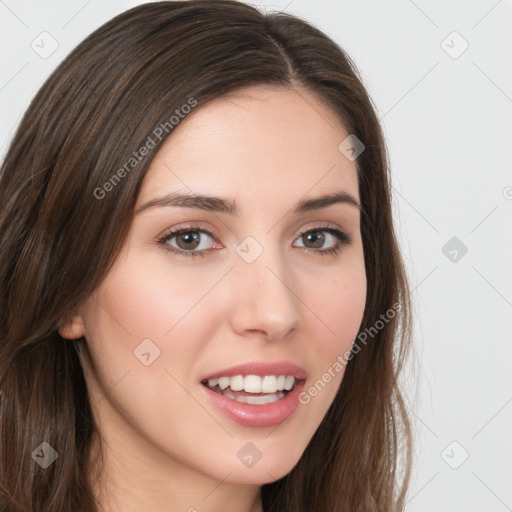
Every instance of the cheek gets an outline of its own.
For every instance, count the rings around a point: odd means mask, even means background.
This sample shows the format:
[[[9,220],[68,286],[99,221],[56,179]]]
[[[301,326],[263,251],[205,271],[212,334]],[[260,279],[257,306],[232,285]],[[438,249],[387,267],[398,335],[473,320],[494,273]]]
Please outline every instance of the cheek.
[[[199,280],[197,271],[191,267],[165,265],[158,261],[153,261],[149,264],[141,258],[132,257],[112,271],[95,293],[86,310],[88,341],[95,363],[105,378],[107,387],[129,369],[135,374],[159,380],[163,369],[169,369],[178,378],[187,376],[187,369],[196,361],[208,340],[208,331],[218,314],[219,303],[203,299],[219,278],[218,273],[202,273]]]
[[[205,438],[205,428],[215,430],[215,423],[190,396],[199,385],[190,378],[194,365],[203,353],[211,335],[211,328],[217,316],[213,302],[201,300],[219,278],[211,274],[200,280],[193,279],[193,271],[178,268],[165,272],[153,266],[149,272],[125,263],[122,268],[111,273],[98,289],[86,309],[88,342],[95,369],[93,391],[99,404],[98,414],[107,424],[119,422],[119,416],[162,450],[172,452],[176,458],[199,460],[200,454],[193,453],[201,447],[190,446],[190,438]],[[180,444],[187,447],[188,453],[186,457],[176,447]],[[177,422],[176,411],[181,411]]]
[[[197,271],[191,266],[178,266],[170,264],[163,259],[138,257],[134,255],[117,271],[110,274],[98,291],[97,298],[106,311],[117,324],[124,329],[124,334],[129,333],[133,339],[142,339],[153,336],[157,338],[172,336],[172,330],[190,313],[216,281],[211,274],[202,273],[199,280]]]
[[[319,384],[312,391],[311,397],[321,394],[322,398],[318,401],[324,403],[324,407],[330,405],[341,383],[350,351],[359,331],[365,310],[367,283],[363,260],[361,256],[339,272],[336,278],[317,280],[322,286],[316,288],[316,292],[309,295],[310,301],[308,305],[315,316],[315,331],[324,333],[320,336],[313,332],[311,335],[315,345],[314,353],[315,367],[312,377],[309,381],[309,385]]]
[[[367,281],[362,254],[360,258],[355,258],[338,272],[334,279],[331,272],[330,277],[317,281],[322,284],[316,288],[316,292],[312,296],[312,309],[325,326],[327,331],[330,335],[325,338],[326,341],[323,348],[328,352],[336,351],[350,347],[358,332],[364,313],[367,289]]]
[[[331,284],[318,298],[319,306],[318,310],[322,313],[322,317],[332,334],[331,339],[333,348],[342,348],[349,344],[355,339],[363,317],[366,298],[366,280],[362,277],[338,283],[334,280]]]

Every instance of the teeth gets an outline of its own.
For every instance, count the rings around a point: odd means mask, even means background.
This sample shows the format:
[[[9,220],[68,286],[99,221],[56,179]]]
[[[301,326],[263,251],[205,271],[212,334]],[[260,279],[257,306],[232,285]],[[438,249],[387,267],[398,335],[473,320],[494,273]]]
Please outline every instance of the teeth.
[[[260,376],[252,375],[247,375],[243,380],[243,387],[244,391],[251,393],[261,393],[262,389],[262,380]]]
[[[236,397],[231,391],[230,389],[225,389],[221,394],[228,398],[240,403],[244,403],[252,405],[262,405],[276,402],[284,398],[285,394],[282,392],[275,393],[262,396],[240,396]]]
[[[291,376],[287,376],[286,379],[284,387],[285,390],[291,390],[294,384],[295,380],[295,378]]]
[[[221,389],[226,389],[230,384],[230,380],[232,380],[228,377],[222,377],[218,379],[218,383]],[[212,385],[211,387],[213,387]]]
[[[264,376],[261,380],[261,392],[266,393],[274,393],[278,390],[277,385],[277,377],[275,376]]]
[[[243,376],[239,375],[240,376],[235,376],[231,378],[230,387],[232,391],[242,391],[244,388],[244,380]]]
[[[279,391],[290,391],[293,387],[295,383],[295,377],[283,375],[269,375],[261,377],[256,375],[248,375],[246,376],[238,375],[230,377],[225,376],[208,380],[208,387],[213,388],[219,386],[221,390],[228,390],[229,387],[231,391],[243,391],[250,393],[255,393],[274,394]],[[243,397],[247,399],[252,397]]]
[[[241,403],[246,403],[252,405],[262,405],[275,402],[285,397],[283,393],[278,394],[271,394],[263,396],[255,396],[239,397],[235,399],[237,401]]]

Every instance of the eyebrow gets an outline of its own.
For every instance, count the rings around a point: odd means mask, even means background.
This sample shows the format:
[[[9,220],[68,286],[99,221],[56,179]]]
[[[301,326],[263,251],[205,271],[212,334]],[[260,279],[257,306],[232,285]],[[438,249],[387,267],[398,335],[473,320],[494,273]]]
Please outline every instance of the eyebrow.
[[[194,208],[217,213],[224,213],[235,216],[239,215],[240,209],[235,200],[228,200],[223,198],[198,194],[185,194],[173,192],[153,199],[147,202],[137,209],[136,214],[151,208],[162,207],[177,207]],[[351,205],[361,210],[361,206],[353,196],[343,191],[339,191],[331,194],[321,196],[314,198],[301,200],[297,203],[292,211],[295,215],[327,207],[338,203]]]

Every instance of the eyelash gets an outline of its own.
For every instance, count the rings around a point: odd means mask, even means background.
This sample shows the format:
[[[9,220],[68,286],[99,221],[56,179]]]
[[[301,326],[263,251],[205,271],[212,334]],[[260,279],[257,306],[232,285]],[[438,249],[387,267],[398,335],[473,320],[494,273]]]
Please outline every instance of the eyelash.
[[[206,234],[216,241],[215,235],[208,230],[200,227],[192,225],[169,231],[157,240],[157,244],[166,251],[180,256],[193,258],[206,256],[208,252],[215,249],[209,249],[198,251],[187,251],[179,250],[166,243],[175,236],[182,233],[191,232],[200,232]],[[297,239],[310,232],[327,232],[334,236],[338,242],[334,247],[326,249],[313,249],[305,247],[306,251],[326,256],[328,255],[335,256],[341,251],[342,247],[349,245],[352,241],[351,237],[344,232],[338,229],[326,226],[317,226],[319,227],[310,228],[300,233]]]

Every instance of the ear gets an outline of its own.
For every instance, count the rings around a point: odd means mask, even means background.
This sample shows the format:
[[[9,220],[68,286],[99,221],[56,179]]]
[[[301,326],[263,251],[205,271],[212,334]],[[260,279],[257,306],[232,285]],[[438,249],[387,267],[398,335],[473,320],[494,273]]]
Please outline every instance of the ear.
[[[70,318],[62,322],[59,327],[58,330],[59,333],[63,338],[72,340],[77,339],[85,335],[85,327],[83,319],[81,315],[75,314]]]

